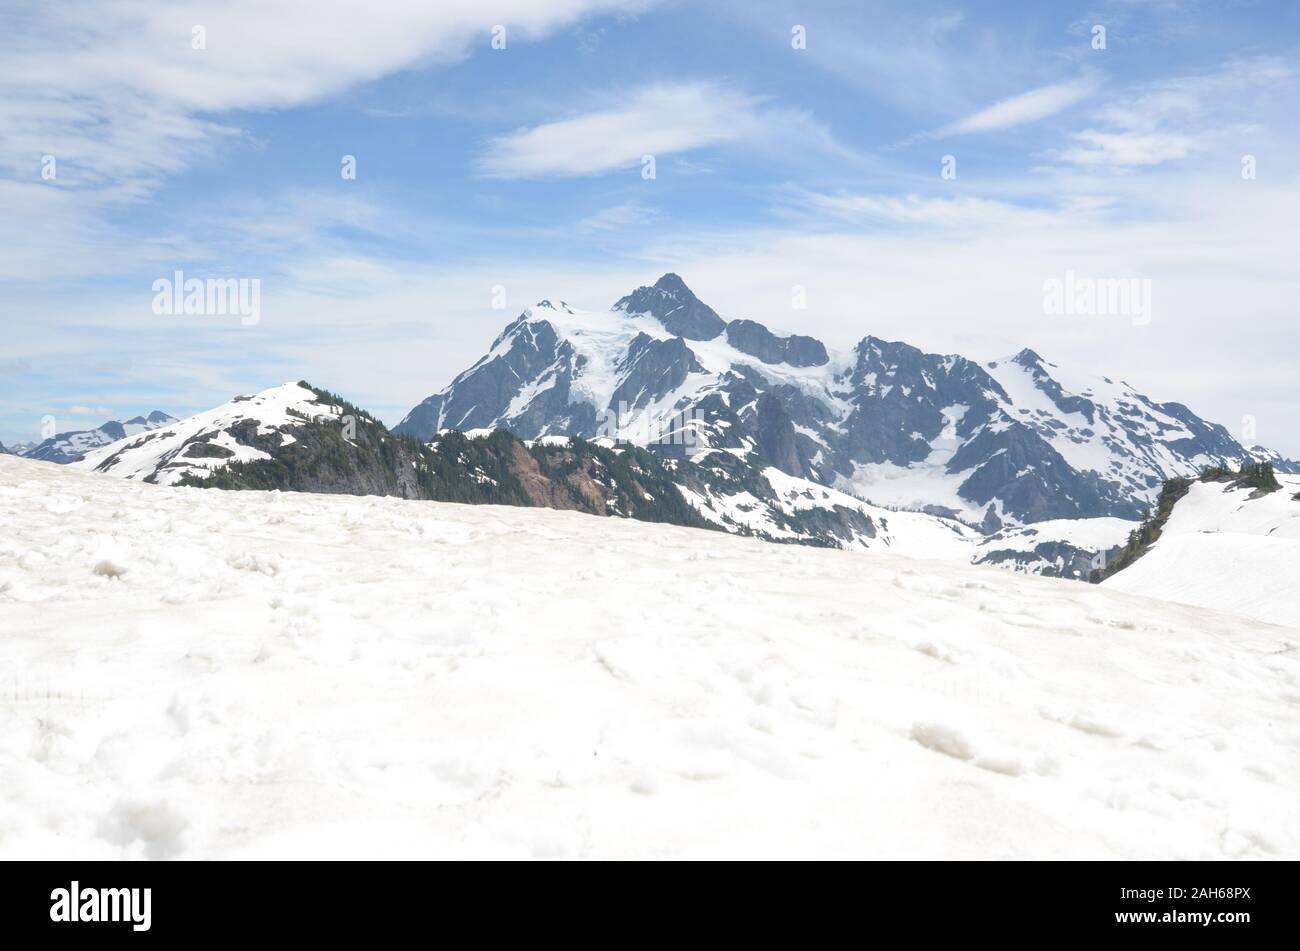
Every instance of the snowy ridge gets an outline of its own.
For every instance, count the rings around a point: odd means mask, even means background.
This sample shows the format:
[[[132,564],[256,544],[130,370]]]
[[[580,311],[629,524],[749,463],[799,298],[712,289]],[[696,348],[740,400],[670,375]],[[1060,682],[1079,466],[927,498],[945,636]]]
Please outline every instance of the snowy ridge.
[[[0,858],[713,857],[1288,859],[1300,858],[1297,630],[1109,590],[950,563],[771,545],[717,533],[538,509],[155,486],[0,456],[0,633],[19,681],[0,715]]]
[[[1300,627],[1300,499],[1300,477],[1279,475],[1282,489],[1252,499],[1255,490],[1212,482],[1195,482],[1176,504],[1158,540],[1142,557],[1101,583],[1106,588],[1242,614],[1260,620]]]
[[[140,436],[128,436],[86,454],[84,458],[72,464],[76,468],[108,473],[121,478],[174,486],[186,475],[200,477],[233,461],[245,462],[271,458],[271,453],[236,439],[230,431],[237,426],[247,426],[254,437],[271,437],[281,446],[293,441],[292,430],[315,416],[340,415],[340,408],[319,402],[316,394],[299,383],[287,383],[250,396],[240,396],[219,407],[164,426]]]
[[[1182,407],[1157,405],[1128,384],[1104,377],[1073,374],[1027,350],[1009,360],[989,362],[986,367],[1009,397],[999,403],[1005,416],[1031,425],[1078,472],[1095,472],[1126,487],[1135,497],[1152,500],[1160,487],[1149,484],[1152,473],[1163,479],[1193,474],[1220,461],[1221,457],[1208,452],[1180,451],[1180,443],[1195,444],[1205,430],[1215,428],[1195,418]],[[1243,459],[1252,451],[1235,446]]]

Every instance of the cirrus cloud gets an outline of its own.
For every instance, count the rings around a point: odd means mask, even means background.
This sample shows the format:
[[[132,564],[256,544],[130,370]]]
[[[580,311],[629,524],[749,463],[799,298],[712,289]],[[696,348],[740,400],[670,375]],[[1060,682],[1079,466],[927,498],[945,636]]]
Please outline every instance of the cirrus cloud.
[[[937,138],[996,131],[1040,120],[1060,112],[1087,98],[1097,87],[1096,80],[1086,77],[1041,87],[1004,99],[944,127],[932,135]]]
[[[769,148],[791,143],[820,152],[842,153],[827,131],[804,113],[768,107],[765,101],[712,82],[654,83],[634,90],[620,100],[581,114],[517,130],[489,141],[476,167],[482,177],[497,179],[545,179],[586,177],[631,168],[650,155],[658,159],[717,145],[742,142]]]
[[[488,178],[517,179],[589,176],[635,165],[646,155],[661,157],[750,136],[759,126],[756,100],[710,83],[655,84],[637,90],[620,104],[524,129],[491,140],[479,163],[479,172]]]

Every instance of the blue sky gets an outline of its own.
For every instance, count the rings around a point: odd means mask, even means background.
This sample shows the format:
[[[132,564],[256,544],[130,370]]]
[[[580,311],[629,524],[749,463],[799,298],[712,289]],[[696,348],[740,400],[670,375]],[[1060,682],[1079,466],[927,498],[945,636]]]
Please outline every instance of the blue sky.
[[[1300,215],[1300,5],[1286,2],[810,3],[566,0],[421,4],[238,1],[229,3],[15,2],[0,11],[0,321],[0,442],[32,440],[46,414],[67,430],[160,408],[179,416],[298,377],[340,392],[392,422],[474,360],[511,316],[543,296],[598,309],[672,269],[718,310],[848,347],[867,333],[987,360],[1030,346],[1064,368],[1121,377],[1157,399],[1178,400],[1248,438],[1300,456],[1297,226]],[[1151,280],[1151,323],[1045,315],[1043,283],[1066,273]],[[261,283],[261,321],[152,313],[152,282],[180,270],[193,277],[257,278]],[[807,288],[807,310],[791,308],[792,286]],[[356,179],[340,176],[342,156],[356,156]],[[57,177],[42,179],[43,156],[54,156]],[[655,155],[655,178],[642,177],[644,154]],[[792,48],[793,27],[804,27],[807,48]],[[505,26],[505,49],[492,48],[494,26]],[[1254,157],[1256,177],[1242,178],[1243,156]],[[941,176],[944,155],[954,157],[956,177]],[[506,308],[490,306],[495,287],[505,288]]]

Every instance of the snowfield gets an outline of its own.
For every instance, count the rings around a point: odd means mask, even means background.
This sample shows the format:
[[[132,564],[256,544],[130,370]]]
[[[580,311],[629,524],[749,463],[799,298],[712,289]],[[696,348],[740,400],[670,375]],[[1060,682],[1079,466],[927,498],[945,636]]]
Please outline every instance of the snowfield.
[[[158,486],[0,456],[0,690],[0,858],[483,857],[1300,858],[1300,630],[1098,588],[953,563],[767,544],[717,533],[550,511],[349,497],[230,492]]]

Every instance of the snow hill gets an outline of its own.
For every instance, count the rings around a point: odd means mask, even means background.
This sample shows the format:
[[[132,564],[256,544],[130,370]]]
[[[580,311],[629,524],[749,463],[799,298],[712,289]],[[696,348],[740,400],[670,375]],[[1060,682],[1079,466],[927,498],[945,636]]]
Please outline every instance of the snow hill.
[[[0,858],[523,857],[1300,858],[1300,658],[1298,630],[1097,587],[885,554],[869,558],[670,526],[539,509],[159,486],[3,455],[0,465],[0,635],[6,702],[0,706]]]
[[[298,383],[287,383],[252,396],[240,396],[219,407],[140,435],[129,435],[88,452],[73,465],[121,477],[169,485],[178,483],[185,475],[202,476],[233,461],[251,461],[271,458],[271,453],[252,444],[252,437],[276,437],[276,445],[287,445],[293,442],[292,430],[318,415],[339,416],[339,408],[320,402],[317,394]],[[242,441],[236,434],[241,428],[249,433]]]
[[[155,411],[146,416],[138,416],[124,422],[110,421],[93,430],[63,432],[55,435],[17,453],[26,457],[63,464],[71,463],[93,450],[125,438],[141,434],[175,422],[173,417],[160,411]]]
[[[599,436],[616,412],[616,435],[638,442],[646,419],[664,421],[688,413],[703,450],[728,450],[755,457],[755,468],[768,467],[884,505],[947,515],[992,531],[1035,523],[1101,517],[1133,520],[1154,500],[1164,479],[1194,474],[1209,465],[1237,465],[1268,451],[1243,447],[1221,426],[1204,421],[1182,404],[1155,402],[1122,381],[1070,372],[1026,349],[1005,360],[979,363],[957,355],[928,354],[906,344],[866,336],[849,352],[836,352],[810,336],[779,335],[751,319],[725,319],[695,296],[677,274],[666,274],[651,287],[640,287],[601,313],[547,300],[527,309],[504,329],[480,360],[418,406],[395,429],[427,440],[442,429],[505,428],[526,439],[555,435]],[[1277,458],[1280,471],[1297,471],[1297,464]]]
[[[1143,556],[1102,583],[1104,587],[1232,612],[1276,623],[1300,627],[1300,497],[1300,477],[1279,475],[1282,490],[1261,494],[1251,488],[1196,481],[1174,506],[1158,540]]]

